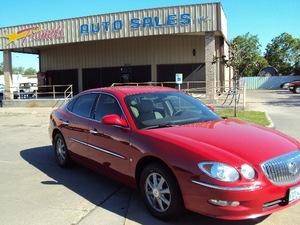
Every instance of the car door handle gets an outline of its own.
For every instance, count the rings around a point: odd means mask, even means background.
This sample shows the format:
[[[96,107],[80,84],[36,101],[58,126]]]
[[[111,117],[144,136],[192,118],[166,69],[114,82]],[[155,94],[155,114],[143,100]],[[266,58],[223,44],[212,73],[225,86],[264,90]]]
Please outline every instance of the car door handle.
[[[70,124],[69,121],[62,121],[62,124],[66,126],[68,126]]]
[[[95,135],[100,133],[96,130],[98,129],[93,129],[89,130],[89,133]]]

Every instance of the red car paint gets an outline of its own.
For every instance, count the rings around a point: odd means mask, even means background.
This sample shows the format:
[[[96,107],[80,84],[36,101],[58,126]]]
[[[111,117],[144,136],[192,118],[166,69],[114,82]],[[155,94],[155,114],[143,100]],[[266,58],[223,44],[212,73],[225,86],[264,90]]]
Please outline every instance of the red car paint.
[[[142,130],[137,128],[124,100],[126,96],[140,93],[151,92],[178,91],[170,88],[154,87],[112,87],[91,90],[81,93],[100,92],[109,93],[117,98],[126,116],[128,127],[123,128],[106,125],[99,122],[82,118],[71,113],[64,107],[55,110],[51,115],[49,130],[50,136],[53,141],[53,133],[59,130],[63,134],[68,148],[71,152],[72,158],[97,171],[110,176],[132,187],[136,187],[136,171],[138,163],[146,157],[150,156],[161,160],[170,168],[177,180],[182,194],[185,208],[198,213],[219,218],[237,220],[252,218],[269,214],[292,205],[299,201],[286,204],[281,204],[268,208],[263,208],[264,204],[280,199],[286,199],[290,188],[300,184],[299,180],[293,184],[279,186],[271,183],[262,170],[261,163],[281,155],[300,149],[300,143],[294,139],[275,130],[251,124],[238,120],[228,119],[189,124],[180,126],[147,130]],[[206,175],[198,168],[197,163],[206,161],[215,161],[225,163],[239,169],[241,165],[246,163],[253,166],[257,174],[253,180],[248,180],[241,178],[237,181],[228,183],[214,179]],[[88,150],[88,147],[72,141],[69,138],[76,138],[104,149],[112,149],[116,153],[125,159],[95,151]],[[232,188],[257,185],[258,189],[248,190],[223,190],[202,186],[192,181],[200,182],[217,186]],[[236,207],[228,206],[216,206],[209,203],[208,199],[215,199],[233,201],[239,201],[240,205]],[[89,133],[92,127],[102,132],[94,134]],[[68,121],[67,126],[64,121]]]

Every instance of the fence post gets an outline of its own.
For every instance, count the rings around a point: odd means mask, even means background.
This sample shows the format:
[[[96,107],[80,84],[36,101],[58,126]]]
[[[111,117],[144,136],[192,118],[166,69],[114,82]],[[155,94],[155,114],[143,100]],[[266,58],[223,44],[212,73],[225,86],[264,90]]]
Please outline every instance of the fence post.
[[[53,99],[55,99],[56,98],[55,93],[55,85],[53,85]]]
[[[20,88],[18,85],[18,99],[21,99]]]

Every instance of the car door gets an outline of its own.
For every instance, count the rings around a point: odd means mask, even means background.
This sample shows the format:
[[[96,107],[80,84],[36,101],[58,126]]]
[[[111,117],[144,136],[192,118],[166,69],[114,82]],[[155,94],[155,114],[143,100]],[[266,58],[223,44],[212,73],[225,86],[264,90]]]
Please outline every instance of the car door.
[[[96,93],[85,94],[81,95],[75,99],[67,108],[68,112],[68,117],[64,118],[62,131],[64,135],[67,142],[68,149],[73,153],[77,155],[82,156],[86,158],[90,157],[87,145],[88,139],[89,129],[91,121],[91,113],[94,105],[98,96]]]
[[[111,125],[108,125],[101,123],[101,120],[105,115],[116,114],[122,117],[126,117],[125,116],[117,99],[113,96],[105,93],[101,93],[95,106],[93,121],[90,127],[90,132],[89,136],[88,141],[90,145],[92,159],[96,161],[102,165],[111,175],[130,175],[129,164],[131,152],[132,151],[131,146],[129,143],[130,129],[129,127],[119,127]]]

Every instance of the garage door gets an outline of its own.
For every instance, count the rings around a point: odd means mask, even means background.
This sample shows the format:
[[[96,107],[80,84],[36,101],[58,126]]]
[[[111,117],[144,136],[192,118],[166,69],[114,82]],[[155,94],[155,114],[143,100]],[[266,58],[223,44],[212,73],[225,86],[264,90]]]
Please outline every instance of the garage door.
[[[78,70],[76,69],[72,69],[68,70],[54,70],[48,71],[46,72],[47,82],[48,85],[73,85],[73,93],[76,94],[78,93]],[[68,87],[57,87],[56,90],[58,92],[62,92]]]
[[[93,88],[106,87],[110,86],[114,83],[131,82],[146,82],[151,81],[151,65],[142,65],[140,66],[133,66],[115,67],[93,68],[87,68],[82,70],[83,78],[83,90],[85,90]]]

